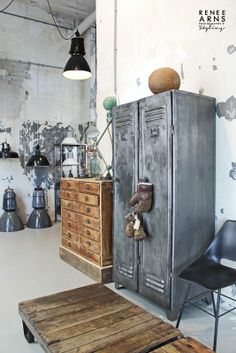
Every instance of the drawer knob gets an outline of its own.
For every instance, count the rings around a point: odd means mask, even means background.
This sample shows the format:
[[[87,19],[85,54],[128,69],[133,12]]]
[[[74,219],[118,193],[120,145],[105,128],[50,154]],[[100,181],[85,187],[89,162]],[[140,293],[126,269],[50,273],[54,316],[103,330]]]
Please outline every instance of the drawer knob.
[[[87,242],[88,246],[91,246],[91,242],[89,241]]]
[[[86,232],[87,235],[91,235],[90,231],[88,229]]]
[[[70,239],[71,237],[72,236],[70,232],[67,233],[69,234],[67,234]]]
[[[90,219],[86,219],[86,223],[89,224],[91,223]]]
[[[91,210],[88,206],[86,209],[86,212],[90,213],[91,211]]]
[[[89,197],[87,195],[85,198],[85,201],[89,201]]]

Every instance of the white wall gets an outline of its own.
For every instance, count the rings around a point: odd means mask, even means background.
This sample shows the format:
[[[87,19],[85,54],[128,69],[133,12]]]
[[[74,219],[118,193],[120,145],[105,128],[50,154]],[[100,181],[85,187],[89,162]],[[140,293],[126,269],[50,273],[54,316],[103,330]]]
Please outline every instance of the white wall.
[[[229,176],[232,162],[236,162],[236,87],[235,83],[236,71],[236,22],[236,2],[231,0],[176,0],[117,0],[117,48],[114,52],[114,7],[115,1],[108,0],[96,1],[97,21],[97,88],[98,126],[102,126],[104,122],[105,112],[102,106],[103,99],[116,93],[120,104],[148,96],[153,94],[148,87],[148,76],[157,68],[169,66],[176,70],[181,78],[181,89],[187,91],[216,97],[219,116],[216,116],[216,231],[226,219],[236,219],[236,180]],[[199,10],[226,10],[226,21],[223,30],[213,29],[206,31],[199,29]],[[111,160],[111,150],[108,137],[103,140],[102,149],[103,153],[107,160]],[[117,51],[117,93],[114,88],[114,56]],[[234,288],[230,293],[235,296]]]
[[[0,202],[5,189],[8,185],[13,188],[17,196],[17,202],[21,218],[25,223],[32,210],[32,191],[41,179],[42,185],[46,190],[50,217],[54,218],[54,211],[53,168],[49,169],[44,173],[40,170],[40,178],[35,174],[35,170],[29,170],[25,168],[26,162],[34,150],[35,145],[39,139],[43,151],[53,163],[53,144],[61,142],[66,132],[65,129],[70,123],[78,136],[78,126],[95,117],[95,79],[80,82],[66,79],[62,76],[63,67],[69,58],[70,40],[63,40],[55,27],[15,17],[0,13],[0,103],[1,107],[0,116],[0,131],[7,131],[0,133],[0,144],[6,138],[12,149],[20,153],[20,159],[10,160],[0,160],[1,165],[0,172]],[[29,17],[42,19],[52,23],[50,15],[37,8],[14,2],[9,10],[10,12]],[[95,31],[93,27],[84,34],[87,60],[90,64],[94,75],[95,61]],[[65,19],[63,25],[73,28],[72,20]],[[64,36],[68,37],[70,33],[62,29]]]
[[[148,78],[152,71],[158,68],[168,66],[174,68],[181,77],[181,89],[188,91],[216,97],[218,102],[226,102],[228,98],[232,96],[236,97],[236,87],[234,77],[236,77],[236,65],[235,34],[236,2],[229,0],[202,0],[198,1],[151,0],[146,1],[136,0],[118,0],[117,5],[117,97],[120,103],[123,103],[141,98],[152,94],[148,87]],[[224,117],[216,117],[217,126],[216,179],[216,220],[217,227],[226,219],[236,219],[236,181],[229,177],[232,162],[236,161],[236,113],[235,115],[236,105],[233,99],[226,107],[234,115],[234,119],[230,121]],[[97,97],[98,115],[98,125],[104,123],[105,112],[102,106],[103,99],[107,96],[114,95],[114,0],[97,1],[97,71],[98,93]],[[215,30],[203,31],[198,28],[199,17],[198,10],[213,9],[226,10],[226,22],[224,31]],[[110,158],[109,140],[103,143],[103,151],[107,158]]]

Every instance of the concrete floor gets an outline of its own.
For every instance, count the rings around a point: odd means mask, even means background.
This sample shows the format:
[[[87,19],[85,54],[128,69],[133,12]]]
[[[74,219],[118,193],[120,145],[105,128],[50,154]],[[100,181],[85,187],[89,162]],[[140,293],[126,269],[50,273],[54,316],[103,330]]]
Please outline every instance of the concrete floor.
[[[40,230],[31,230],[26,228],[22,231],[10,233],[0,233],[0,348],[0,353],[42,353],[43,350],[38,343],[28,344],[23,335],[21,319],[18,313],[18,302],[54,293],[60,291],[84,286],[95,282],[63,261],[59,257],[59,248],[61,227],[60,223],[56,223],[51,228]],[[180,328],[185,336],[192,336],[210,347],[212,343],[213,325],[213,319],[209,316],[193,308],[187,308],[183,317]],[[220,320],[218,347],[218,353],[236,353],[236,314],[232,314],[227,315]],[[153,303],[133,292],[126,289],[119,289],[119,294],[134,302],[153,314],[158,316],[167,321],[164,311],[159,308]],[[114,282],[107,286],[114,290]]]

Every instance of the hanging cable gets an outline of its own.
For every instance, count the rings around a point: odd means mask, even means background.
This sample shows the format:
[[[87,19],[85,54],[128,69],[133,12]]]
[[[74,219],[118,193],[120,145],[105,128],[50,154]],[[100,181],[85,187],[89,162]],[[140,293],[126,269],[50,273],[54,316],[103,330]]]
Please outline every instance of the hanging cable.
[[[48,5],[49,9],[51,15],[55,25],[61,37],[65,40],[70,40],[74,35],[74,31],[71,36],[68,37],[68,38],[63,35],[59,28],[59,26],[58,26],[54,16],[52,10],[49,0],[47,0]]]
[[[14,1],[15,0],[11,0],[9,4],[2,9],[0,11],[1,12],[5,11],[9,6],[10,8],[10,6]]]

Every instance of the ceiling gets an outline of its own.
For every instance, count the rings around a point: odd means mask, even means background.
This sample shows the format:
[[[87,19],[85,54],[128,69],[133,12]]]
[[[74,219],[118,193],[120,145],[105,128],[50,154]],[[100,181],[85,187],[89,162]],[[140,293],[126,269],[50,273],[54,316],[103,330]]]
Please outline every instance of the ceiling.
[[[79,23],[85,19],[89,15],[95,11],[95,0],[49,0],[53,14],[57,17],[63,15],[72,19],[77,19]],[[47,0],[17,0],[17,2],[24,3],[33,7],[37,7],[42,9],[49,13],[49,9],[48,5]],[[11,12],[11,6],[6,10]]]

